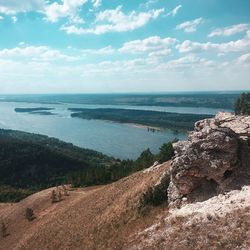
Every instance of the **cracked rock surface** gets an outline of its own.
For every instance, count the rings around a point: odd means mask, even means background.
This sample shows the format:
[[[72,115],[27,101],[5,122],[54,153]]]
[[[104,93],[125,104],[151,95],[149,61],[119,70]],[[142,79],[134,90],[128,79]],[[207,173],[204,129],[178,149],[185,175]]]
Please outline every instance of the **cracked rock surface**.
[[[174,144],[175,154],[175,158],[173,159],[170,171],[170,182],[168,190],[168,199],[170,203],[185,197],[190,201],[200,201],[205,200],[215,195],[234,189],[239,189],[244,185],[250,184],[250,116],[236,116],[231,113],[220,112],[213,118],[196,122],[194,131],[190,132],[187,141],[180,141]]]

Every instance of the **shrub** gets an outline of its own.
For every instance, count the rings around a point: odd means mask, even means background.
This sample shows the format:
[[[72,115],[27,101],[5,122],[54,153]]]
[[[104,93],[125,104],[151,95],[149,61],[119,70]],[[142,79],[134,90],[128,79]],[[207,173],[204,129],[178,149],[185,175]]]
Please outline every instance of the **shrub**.
[[[58,197],[58,202],[62,201],[62,195],[60,190],[58,190],[58,192],[57,199]]]
[[[29,221],[33,221],[35,218],[33,210],[34,209],[28,208],[26,210],[26,215],[25,215],[27,220]]]
[[[1,224],[1,235],[3,238],[8,236],[7,229],[7,227],[5,223],[3,221]]]
[[[69,196],[69,193],[65,185],[62,185],[64,196]]]
[[[160,181],[159,184],[158,184],[153,187],[151,187],[142,195],[140,203],[140,208],[139,206],[140,211],[142,211],[144,207],[148,205],[157,206],[161,205],[166,202],[167,202],[168,198],[167,193],[168,185],[169,187],[170,178],[169,174],[165,174]]]
[[[57,197],[56,192],[54,189],[51,193],[51,202],[53,203],[57,202]]]

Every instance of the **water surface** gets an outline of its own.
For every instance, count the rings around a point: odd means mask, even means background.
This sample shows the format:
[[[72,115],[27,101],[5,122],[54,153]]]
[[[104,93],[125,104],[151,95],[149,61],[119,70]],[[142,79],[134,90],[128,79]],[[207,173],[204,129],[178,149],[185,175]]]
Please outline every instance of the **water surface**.
[[[183,131],[177,134],[170,130],[166,130],[161,132],[148,132],[146,128],[138,128],[130,125],[96,120],[85,120],[77,118],[71,118],[68,108],[79,107],[87,107],[89,108],[104,107],[100,105],[59,104],[42,104],[6,102],[0,102],[0,128],[19,130],[27,132],[42,134],[57,138],[64,141],[69,142],[81,147],[96,150],[111,156],[123,159],[133,158],[133,159],[137,158],[142,151],[149,148],[155,153],[158,152],[159,147],[164,143],[173,140],[174,138],[185,139],[186,135]],[[55,109],[50,111],[56,115],[47,116],[37,114],[21,113],[17,113],[13,110],[16,108],[34,108],[36,107],[44,107],[53,108]],[[115,105],[107,105],[111,107]]]

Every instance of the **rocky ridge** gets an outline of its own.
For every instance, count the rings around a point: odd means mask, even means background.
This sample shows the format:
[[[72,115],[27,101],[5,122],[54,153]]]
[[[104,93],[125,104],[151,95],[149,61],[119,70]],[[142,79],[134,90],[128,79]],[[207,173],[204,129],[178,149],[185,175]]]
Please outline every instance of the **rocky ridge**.
[[[170,172],[165,174],[170,175],[170,182],[168,188],[168,199],[169,203],[174,203],[181,200],[193,202],[194,201],[203,201],[217,194],[240,188],[245,185],[250,185],[250,116],[237,116],[231,113],[224,113],[220,112],[213,118],[196,122],[194,131],[190,132],[187,141],[180,141],[174,144],[175,156],[172,162]]]

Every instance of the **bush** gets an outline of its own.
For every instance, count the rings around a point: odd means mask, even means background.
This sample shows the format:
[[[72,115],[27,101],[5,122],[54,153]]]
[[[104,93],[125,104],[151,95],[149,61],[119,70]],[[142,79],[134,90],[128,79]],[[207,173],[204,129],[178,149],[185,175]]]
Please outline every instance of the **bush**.
[[[8,236],[7,229],[7,227],[5,223],[3,221],[1,224],[1,235],[3,238]]]
[[[52,190],[51,195],[51,202],[54,203],[58,201],[57,198],[56,191],[54,190]]]
[[[33,221],[35,218],[33,210],[34,209],[28,208],[26,210],[26,215],[25,215],[27,220],[29,221]]]
[[[160,180],[159,184],[153,187],[151,187],[144,193],[143,194],[140,203],[140,208],[139,206],[140,211],[142,211],[144,207],[148,205],[157,206],[161,205],[166,202],[167,202],[168,198],[167,193],[168,185],[169,187],[170,178],[169,174],[165,174],[161,180]]]

